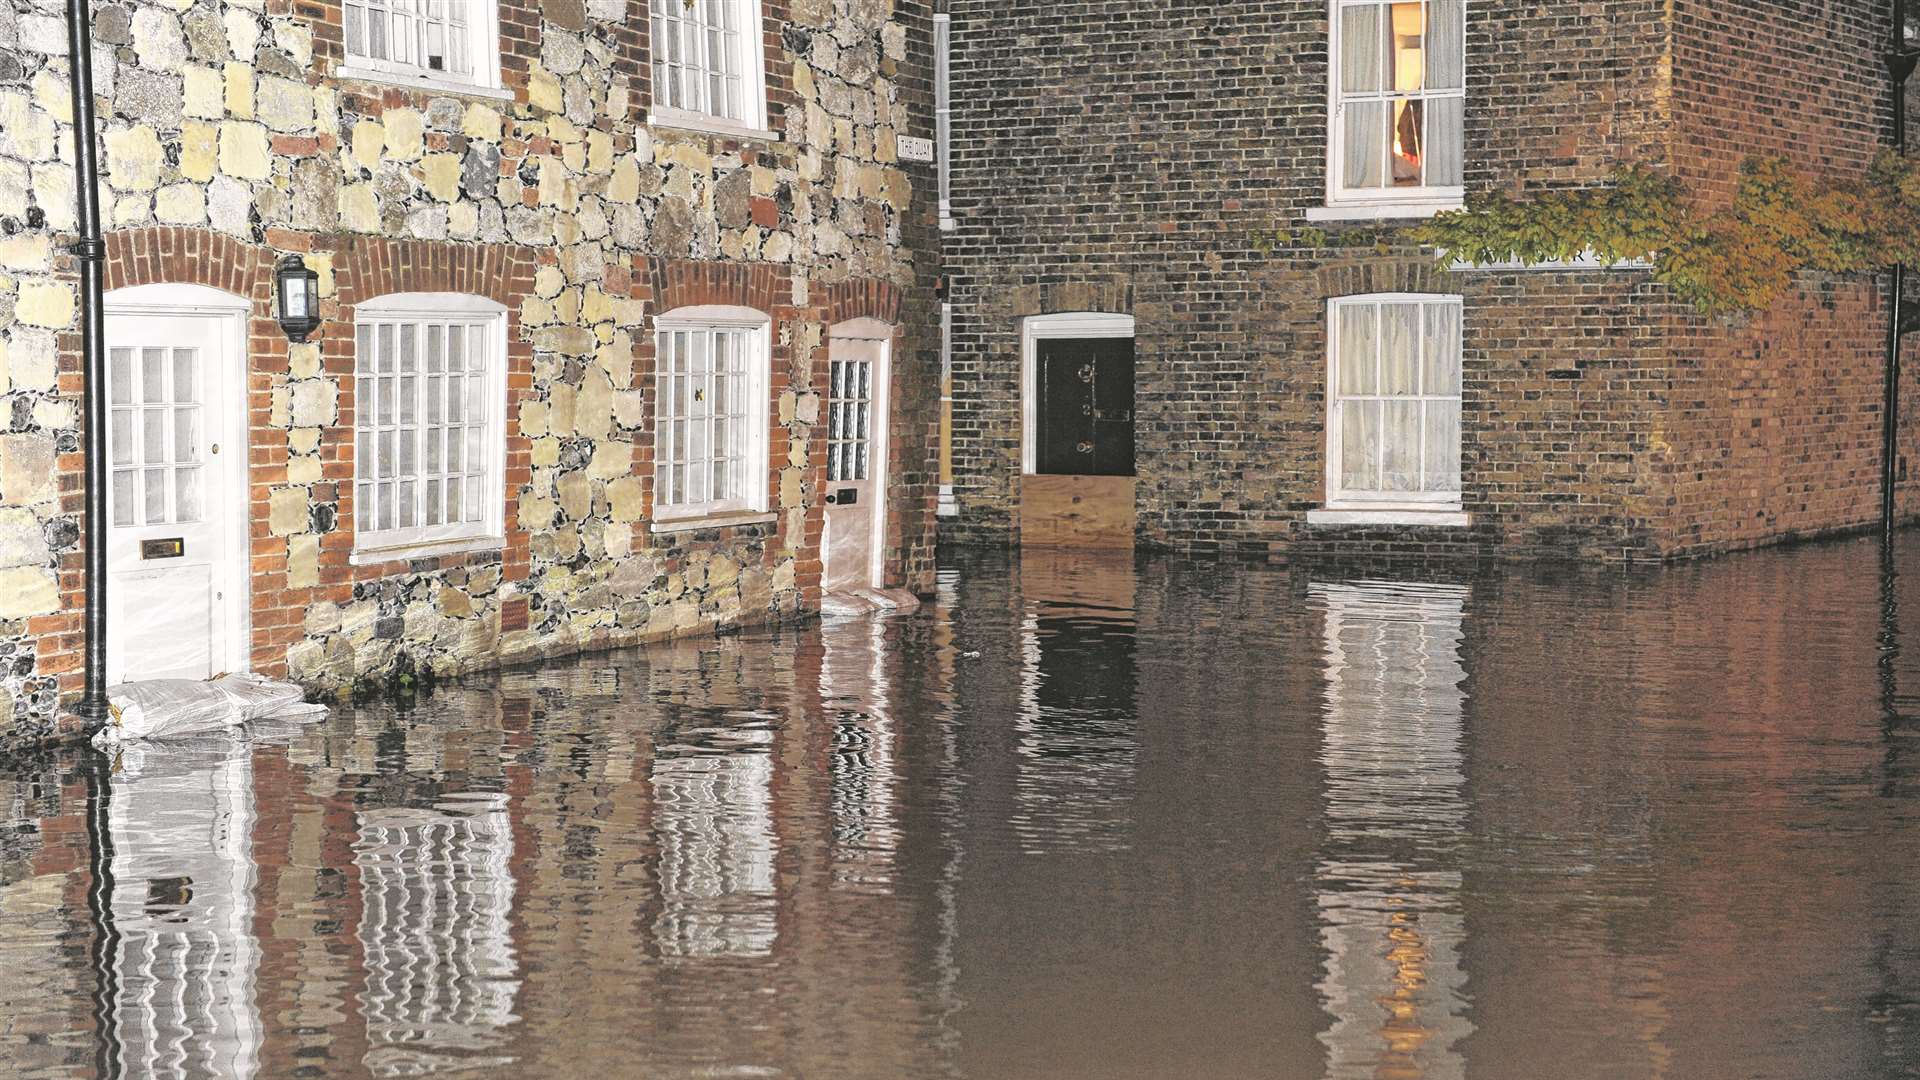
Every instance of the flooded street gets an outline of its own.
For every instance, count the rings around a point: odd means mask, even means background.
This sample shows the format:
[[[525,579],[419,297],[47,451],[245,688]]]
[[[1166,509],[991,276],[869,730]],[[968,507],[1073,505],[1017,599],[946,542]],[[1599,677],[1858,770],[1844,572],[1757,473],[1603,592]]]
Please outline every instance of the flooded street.
[[[938,597],[918,612],[597,655],[462,680],[403,710],[387,702],[337,710],[319,724],[155,746],[114,761],[87,749],[0,770],[0,1074],[25,1077],[321,1076],[1174,1078],[1883,1078],[1920,1076],[1920,537],[1907,536],[1888,590],[1875,542],[1822,544],[1659,570],[1515,568],[1418,574],[1062,555],[951,554]]]

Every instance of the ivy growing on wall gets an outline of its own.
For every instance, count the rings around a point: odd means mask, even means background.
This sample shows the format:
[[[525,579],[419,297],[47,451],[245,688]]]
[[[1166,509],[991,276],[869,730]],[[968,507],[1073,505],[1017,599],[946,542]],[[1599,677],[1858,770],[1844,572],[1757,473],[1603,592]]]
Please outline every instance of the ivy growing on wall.
[[[1711,213],[1699,211],[1679,181],[1643,166],[1624,169],[1605,187],[1549,192],[1522,201],[1498,194],[1470,196],[1464,209],[1446,212],[1400,231],[1399,239],[1435,248],[1445,262],[1534,264],[1590,257],[1608,265],[1639,261],[1651,265],[1653,276],[1705,315],[1733,314],[1767,308],[1805,269],[1845,275],[1920,260],[1920,162],[1887,150],[1859,181],[1822,182],[1797,173],[1780,158],[1760,157],[1744,160],[1735,197],[1729,206]],[[1255,238],[1262,252],[1286,242],[1305,247],[1325,246],[1324,234]],[[1373,233],[1364,240],[1370,246],[1387,243],[1387,237]]]

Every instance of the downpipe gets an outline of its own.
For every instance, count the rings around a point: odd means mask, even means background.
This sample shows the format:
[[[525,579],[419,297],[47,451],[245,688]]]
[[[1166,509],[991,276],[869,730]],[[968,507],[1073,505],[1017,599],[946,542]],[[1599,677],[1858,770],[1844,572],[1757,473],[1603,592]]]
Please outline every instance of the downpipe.
[[[84,692],[72,711],[92,728],[105,724],[108,713],[106,690],[106,620],[107,426],[106,363],[103,287],[105,248],[101,233],[95,99],[91,57],[90,0],[68,0],[69,69],[74,123],[78,240],[70,249],[79,263],[83,375],[84,527]]]
[[[1896,263],[1891,270],[1891,286],[1883,394],[1882,486],[1882,538],[1891,542],[1896,526],[1895,491],[1897,478],[1902,335],[1908,328],[1904,300],[1906,267]],[[1894,146],[1903,156],[1906,151],[1906,85],[1920,60],[1920,52],[1906,43],[1906,0],[1894,0],[1891,48],[1885,58],[1889,70]]]

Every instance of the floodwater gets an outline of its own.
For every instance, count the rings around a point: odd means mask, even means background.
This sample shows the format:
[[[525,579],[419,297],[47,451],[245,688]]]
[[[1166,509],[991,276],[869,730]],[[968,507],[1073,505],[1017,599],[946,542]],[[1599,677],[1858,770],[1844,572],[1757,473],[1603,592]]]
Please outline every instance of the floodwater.
[[[1816,545],[1660,570],[1524,568],[1416,573],[1059,555],[952,555],[936,600],[917,613],[629,650],[464,680],[415,705],[340,709],[320,724],[158,746],[114,760],[86,750],[0,770],[0,1073],[8,1076],[243,1077],[360,1076],[962,1078],[1883,1078],[1920,1076],[1920,534],[1885,567],[1873,541]]]

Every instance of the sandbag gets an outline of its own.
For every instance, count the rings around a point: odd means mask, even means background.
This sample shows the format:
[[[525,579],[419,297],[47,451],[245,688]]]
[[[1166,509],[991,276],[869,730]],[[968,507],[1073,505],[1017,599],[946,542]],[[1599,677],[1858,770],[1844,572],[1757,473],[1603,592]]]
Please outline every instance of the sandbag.
[[[92,738],[96,747],[108,747],[130,740],[141,740],[219,730],[266,718],[316,718],[327,711],[324,705],[305,703],[301,687],[248,673],[223,675],[209,680],[165,679],[143,680],[110,686],[107,691],[110,709],[110,722]]]

